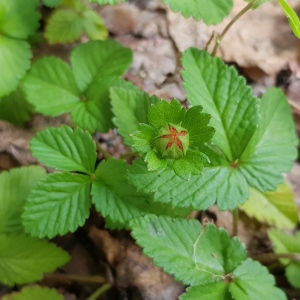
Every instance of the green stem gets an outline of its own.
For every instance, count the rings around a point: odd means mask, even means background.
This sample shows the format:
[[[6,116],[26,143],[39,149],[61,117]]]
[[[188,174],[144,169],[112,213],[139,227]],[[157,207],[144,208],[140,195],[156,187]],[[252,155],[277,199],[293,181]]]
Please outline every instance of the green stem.
[[[86,299],[89,300],[97,300],[98,297],[103,294],[108,290],[111,288],[111,284],[107,283],[103,285],[98,289],[88,298]]]
[[[217,39],[215,45],[211,54],[211,56],[215,56],[218,49],[224,37],[227,32],[235,22],[249,10],[250,10],[257,0],[253,0],[247,4],[234,18],[230,21],[221,34]]]
[[[107,282],[107,281],[104,277],[100,276],[81,276],[77,275],[67,274],[53,273],[55,274],[45,274],[44,277],[47,280],[51,280],[67,282],[76,282],[92,284],[96,284],[98,285]]]
[[[122,157],[119,158],[124,159],[125,159],[137,156],[140,154],[137,152],[129,152],[127,153],[126,153],[120,156]]]
[[[254,256],[252,256],[253,259],[262,262],[269,263],[279,259],[289,259],[295,261],[300,261],[300,253],[263,253],[265,254],[261,254]]]
[[[97,151],[101,152],[104,158],[107,159],[112,157],[107,151],[102,148],[101,144],[97,141],[95,141],[96,143]]]
[[[233,219],[233,236],[237,236],[238,234],[238,226],[239,214],[239,210],[237,207],[236,209],[232,211]]]

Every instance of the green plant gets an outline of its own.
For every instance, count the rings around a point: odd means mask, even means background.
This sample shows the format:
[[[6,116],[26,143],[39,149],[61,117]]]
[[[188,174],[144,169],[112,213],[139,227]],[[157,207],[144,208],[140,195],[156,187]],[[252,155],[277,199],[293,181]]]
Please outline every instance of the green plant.
[[[18,90],[1,100],[8,112],[15,98],[27,100],[30,104],[19,118],[4,112],[0,117],[20,125],[28,119],[33,110],[49,117],[69,113],[74,124],[73,128],[65,125],[55,128],[50,127],[37,133],[30,143],[31,153],[43,164],[54,169],[53,173],[46,174],[41,167],[20,168],[0,175],[0,181],[3,193],[9,192],[0,196],[0,281],[6,285],[21,284],[41,279],[41,273],[51,271],[69,260],[66,254],[40,238],[49,238],[75,231],[86,222],[92,205],[105,219],[107,227],[111,229],[129,229],[139,245],[143,247],[146,254],[154,259],[154,263],[189,287],[180,299],[286,299],[285,293],[275,286],[274,277],[258,262],[248,258],[245,248],[237,237],[229,238],[227,231],[212,224],[201,225],[196,219],[184,219],[194,210],[204,210],[216,203],[220,210],[237,210],[241,204],[245,212],[278,228],[294,228],[298,221],[296,204],[291,199],[283,205],[278,191],[289,197],[291,192],[283,183],[282,173],[289,171],[297,155],[297,139],[289,105],[281,90],[272,87],[260,98],[253,96],[251,89],[235,69],[214,56],[224,35],[233,23],[217,39],[212,55],[192,47],[183,53],[182,60],[184,85],[190,108],[185,108],[175,99],[170,102],[152,97],[121,78],[129,67],[132,59],[132,52],[113,41],[90,41],[75,48],[71,53],[70,65],[55,57],[45,57],[34,62]],[[64,42],[76,40],[84,30],[91,39],[92,35],[85,22],[94,21],[93,12],[79,1],[63,1],[63,7],[58,7],[49,20],[46,36],[50,42]],[[194,0],[188,5],[175,1],[164,1],[175,11],[181,11],[185,17],[193,16],[197,20],[203,19],[207,25],[220,22],[229,12],[234,3],[215,0],[206,10],[198,10],[199,5],[207,6],[207,2]],[[131,151],[126,156],[136,158],[132,165],[109,156],[92,137],[96,131],[105,132],[115,127]],[[269,235],[275,247],[275,254],[286,254],[280,262],[287,266],[287,276],[293,286],[299,287],[295,280],[299,273],[299,265],[292,254],[300,252],[297,242],[290,247],[282,241],[290,239],[281,233],[270,230]],[[22,250],[12,251],[18,243],[31,244],[32,260],[40,259],[39,269],[26,271]],[[54,24],[56,19],[70,22],[69,31],[60,37]],[[257,194],[270,206],[276,217],[267,211],[257,210]],[[294,32],[298,27],[296,16],[290,13],[287,4],[280,3],[288,14]],[[18,294],[13,295],[13,300],[28,292],[33,300],[40,288],[24,289]],[[266,1],[250,1],[235,20],[248,10]],[[15,181],[22,190],[22,200],[10,191]],[[49,6],[57,6],[60,1],[44,1]],[[17,262],[6,257],[7,253],[20,258]],[[43,251],[49,251],[53,254],[44,261]],[[13,271],[22,267],[25,273],[20,275]],[[118,2],[96,0],[101,4]],[[98,152],[102,152],[104,159],[98,160]],[[92,26],[94,30],[99,21],[98,18]],[[74,16],[69,20],[65,14]]]

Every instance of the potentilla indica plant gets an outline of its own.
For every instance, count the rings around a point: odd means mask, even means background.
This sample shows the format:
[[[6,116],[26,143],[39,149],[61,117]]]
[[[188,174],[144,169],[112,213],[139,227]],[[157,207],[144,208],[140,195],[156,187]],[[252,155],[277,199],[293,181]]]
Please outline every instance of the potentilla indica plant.
[[[30,150],[40,163],[52,168],[53,172],[47,174],[41,166],[24,167],[0,174],[0,224],[0,282],[6,285],[23,284],[40,280],[44,272],[49,272],[69,261],[69,255],[44,239],[76,231],[88,219],[92,204],[106,222],[108,229],[127,229],[154,263],[188,287],[180,299],[201,299],[282,300],[287,298],[283,291],[275,286],[275,279],[262,264],[247,257],[246,248],[237,237],[230,237],[226,230],[211,223],[202,224],[189,216],[192,211],[205,210],[216,204],[220,210],[232,210],[236,212],[241,205],[245,212],[280,229],[294,229],[298,222],[297,208],[291,197],[291,193],[282,182],[282,172],[288,172],[297,156],[297,139],[289,105],[281,90],[272,87],[260,98],[253,96],[251,89],[233,67],[227,66],[221,59],[214,57],[224,35],[234,21],[219,36],[211,55],[205,51],[194,48],[187,49],[182,56],[184,88],[187,92],[188,109],[175,99],[169,102],[147,94],[122,78],[132,62],[132,52],[114,41],[98,41],[97,25],[101,27],[103,39],[103,24],[86,5],[83,20],[79,10],[80,0],[62,2],[49,20],[47,37],[51,43],[57,41],[57,20],[63,24],[65,41],[77,39],[84,31],[96,40],[79,45],[71,52],[69,64],[55,57],[44,57],[35,61],[17,89],[13,91],[17,83],[8,87],[12,93],[3,98],[8,108],[22,102],[20,119],[12,118],[8,110],[0,112],[1,117],[22,125],[34,111],[49,116],[56,116],[69,113],[74,126],[49,127],[38,132],[30,142]],[[176,12],[180,11],[185,16],[204,21],[207,25],[218,23],[228,15],[233,5],[233,0],[194,1],[162,0]],[[18,53],[14,44],[29,48],[24,40],[36,27],[38,1],[28,0],[32,4],[26,8],[26,15],[35,17],[32,22],[16,8],[16,18],[0,18],[0,31],[9,34],[9,38],[3,36],[3,46],[12,50],[10,60]],[[292,238],[273,230],[268,233],[275,247],[275,253],[286,252],[280,262],[285,266],[288,280],[294,287],[299,287],[300,268],[293,255],[300,250],[298,234],[293,245]],[[133,165],[112,157],[104,151],[94,138],[94,132],[108,132],[112,128],[116,129],[132,152],[125,155],[134,158]],[[53,290],[28,286],[18,293],[31,299],[63,299]],[[288,3],[280,1],[295,32],[300,21],[291,13]],[[14,16],[15,2],[4,0],[0,5],[8,16]],[[267,1],[254,0],[249,2],[235,20],[249,9],[256,8]],[[16,35],[20,19],[29,24],[26,33]],[[44,4],[54,7],[60,4],[60,0],[44,0]],[[92,0],[101,4],[116,4],[116,0]],[[20,78],[28,68],[28,56],[21,71]],[[65,14],[72,16],[71,26],[65,23]],[[265,202],[269,209],[264,209],[254,196]],[[15,195],[17,185],[22,197]],[[10,78],[19,79],[10,71]],[[99,150],[104,158],[99,160]]]

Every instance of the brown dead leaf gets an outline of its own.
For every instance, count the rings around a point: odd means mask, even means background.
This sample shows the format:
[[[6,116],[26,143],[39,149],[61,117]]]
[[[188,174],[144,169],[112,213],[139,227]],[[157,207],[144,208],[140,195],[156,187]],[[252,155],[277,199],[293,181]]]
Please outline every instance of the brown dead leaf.
[[[143,255],[141,248],[136,245],[133,241],[127,238],[118,239],[114,238],[105,230],[100,230],[93,226],[90,231],[89,235],[101,252],[104,252],[108,263],[114,271],[115,275],[115,284],[122,290],[135,290],[135,299],[160,300],[166,300],[177,299],[180,294],[184,291],[184,287],[179,283],[174,282],[174,280],[171,276],[167,275],[160,269],[154,266],[151,259]]]

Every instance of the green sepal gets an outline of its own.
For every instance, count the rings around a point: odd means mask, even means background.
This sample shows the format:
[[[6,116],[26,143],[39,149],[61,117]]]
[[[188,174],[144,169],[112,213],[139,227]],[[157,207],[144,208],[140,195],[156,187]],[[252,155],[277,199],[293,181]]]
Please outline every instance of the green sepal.
[[[167,164],[167,160],[166,158],[162,158],[159,154],[152,150],[153,151],[148,152],[145,157],[145,162],[147,162],[148,170],[149,171],[155,171],[160,172],[164,170],[166,168]]]
[[[151,142],[155,136],[156,130],[152,127],[150,125],[144,124],[140,124],[140,130],[132,133],[130,135],[133,141],[133,145],[132,147],[137,151],[143,153],[147,153],[151,151]]]

